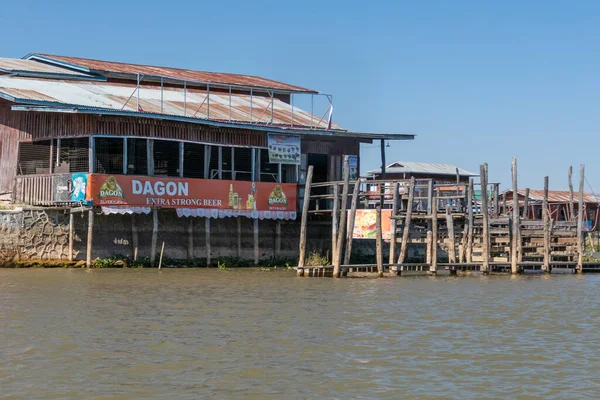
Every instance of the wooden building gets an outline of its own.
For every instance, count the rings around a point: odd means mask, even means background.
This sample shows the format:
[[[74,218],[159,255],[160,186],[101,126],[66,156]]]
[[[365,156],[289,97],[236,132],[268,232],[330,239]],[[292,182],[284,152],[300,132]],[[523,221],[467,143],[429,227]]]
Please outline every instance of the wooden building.
[[[417,180],[433,180],[435,184],[468,183],[469,179],[479,175],[453,165],[448,164],[402,161],[396,161],[384,167],[366,172],[366,178],[377,180],[381,179],[400,180],[409,180],[414,177]]]
[[[0,59],[0,195],[18,204],[35,206],[96,207],[95,212],[105,214],[156,214],[157,209],[176,210],[178,218],[192,216],[211,218],[246,217],[254,221],[254,249],[258,240],[258,220],[295,221],[298,201],[302,199],[305,174],[308,165],[314,165],[314,182],[341,180],[343,155],[354,156],[358,169],[360,143],[370,143],[374,140],[412,140],[414,135],[352,132],[331,121],[332,97],[314,90],[254,76],[205,72],[30,53],[22,59]],[[305,111],[293,105],[299,97],[326,100],[325,109]]]

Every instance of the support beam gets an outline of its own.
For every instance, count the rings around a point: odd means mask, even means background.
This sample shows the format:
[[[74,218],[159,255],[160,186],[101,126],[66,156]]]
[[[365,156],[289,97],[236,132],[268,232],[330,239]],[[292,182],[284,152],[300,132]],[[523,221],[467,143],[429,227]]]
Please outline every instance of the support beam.
[[[298,267],[304,267],[305,263],[306,246],[307,228],[307,224],[309,208],[310,200],[311,189],[313,174],[313,167],[311,164],[308,168],[305,186],[301,219],[301,225],[299,249],[299,254]]]
[[[487,181],[488,175],[488,168],[487,163],[480,166],[481,192],[481,209],[483,226],[482,229],[482,253],[483,261],[481,270],[485,273],[489,273],[490,269],[489,261],[490,251],[490,246],[488,204],[488,185]]]
[[[333,194],[332,217],[332,242],[331,246],[332,250],[332,263],[335,262],[335,256],[337,253],[337,237],[338,233],[339,201],[339,187],[337,183],[334,183],[333,190]]]
[[[68,257],[69,261],[73,261],[73,250],[74,230],[74,215],[71,211],[69,214],[69,231],[68,252]]]
[[[210,240],[211,236],[210,231],[210,218],[206,216],[205,221],[205,240],[206,262],[206,266],[208,269],[211,265],[211,244]]]
[[[392,208],[391,213],[391,235],[390,239],[389,260],[390,264],[394,263],[395,259],[396,250],[397,244],[397,221],[395,218],[398,213],[399,191],[399,183],[395,182],[393,186]]]
[[[193,260],[194,256],[193,234],[193,224],[194,220],[193,217],[188,217],[188,228],[187,226],[188,234],[187,259],[189,261]]]
[[[360,188],[360,181],[361,180],[357,179],[354,184],[353,192],[352,197],[350,214],[348,223],[347,242],[346,246],[344,264],[349,265],[350,263],[353,239],[353,235],[355,224],[356,213]]]
[[[542,269],[547,272],[551,271],[550,245],[551,241],[550,232],[550,222],[548,206],[549,179],[547,175],[544,179],[544,195],[542,205],[543,233],[544,231],[543,248],[543,264]]]
[[[518,274],[518,249],[520,217],[519,208],[517,173],[517,158],[512,158],[512,177],[513,199],[512,221],[511,250],[511,274]]]
[[[473,226],[474,222],[473,207],[474,193],[473,182],[470,178],[468,186],[467,199],[467,207],[468,205],[467,214],[467,238],[466,259],[467,263],[472,263],[473,237]]]
[[[429,178],[428,182],[427,195],[427,215],[431,215],[432,214],[433,202],[433,180]]]
[[[415,187],[415,179],[413,176],[410,183],[408,202],[405,219],[403,230],[401,246],[400,253],[398,260],[398,264],[404,264],[407,254],[407,249],[409,238],[409,233],[411,224],[413,204]]]
[[[575,218],[574,203],[574,192],[572,178],[573,167],[571,166],[570,165],[568,172],[568,177],[569,193],[570,191],[569,198],[569,220],[571,221]]]
[[[434,191],[433,198],[434,206],[432,210],[431,228],[431,232],[427,232],[431,234],[430,243],[429,242],[430,250],[430,271],[433,275],[437,273],[437,254],[439,235],[438,213],[438,209],[435,205],[437,202],[437,195]]]
[[[126,175],[128,171],[128,141],[127,137],[123,137],[123,158],[122,171],[123,175]]]
[[[241,217],[238,216],[236,219],[237,225],[237,257],[240,258],[241,258],[242,254],[242,250],[241,231]]]
[[[526,188],[525,191],[525,197],[524,201],[523,214],[522,213],[523,219],[528,219],[529,213],[529,202],[530,192],[530,188]]]
[[[153,207],[152,212],[153,222],[153,226],[151,244],[151,250],[150,259],[151,267],[155,266],[157,247],[158,224],[158,216],[157,209]]]
[[[381,211],[382,209],[382,204],[378,204],[376,211],[376,257],[378,276],[381,277],[383,276],[383,247]]]
[[[382,165],[381,169],[382,171],[381,178],[382,180],[386,180],[386,163],[385,144],[385,140],[381,138],[380,142],[381,160]]]
[[[131,214],[132,228],[132,234],[133,260],[137,262],[139,247],[139,239],[138,230],[136,222],[136,216],[135,214]]]
[[[336,238],[336,253],[334,259],[334,264],[333,277],[340,277],[340,268],[346,234],[347,212],[347,205],[349,186],[349,162],[348,155],[344,157],[343,173],[344,181],[342,190],[341,207],[339,219],[339,231]]]
[[[89,268],[91,267],[92,259],[93,235],[94,219],[94,212],[93,207],[88,211],[88,228],[87,237],[86,260],[86,267]]]
[[[253,221],[253,225],[254,247],[254,264],[255,266],[259,264],[260,253],[259,244],[259,228],[258,219],[254,219]]]
[[[578,252],[577,271],[578,275],[582,273],[583,259],[584,246],[583,233],[583,229],[584,201],[584,190],[585,170],[585,166],[582,164],[580,167],[578,203],[577,228],[577,240]]]
[[[456,263],[457,261],[455,244],[455,240],[454,219],[451,210],[450,205],[446,209],[446,219],[448,238],[448,254],[450,263]],[[436,239],[434,236],[434,240]]]
[[[496,218],[500,215],[499,208],[499,184],[494,184],[493,195],[493,201],[494,215]]]

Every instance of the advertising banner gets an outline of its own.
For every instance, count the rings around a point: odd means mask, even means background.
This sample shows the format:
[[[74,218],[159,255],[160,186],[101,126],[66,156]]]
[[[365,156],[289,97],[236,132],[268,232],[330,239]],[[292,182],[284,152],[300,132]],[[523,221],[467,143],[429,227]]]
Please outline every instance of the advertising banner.
[[[354,239],[376,239],[376,214],[377,210],[373,209],[363,209],[361,210],[356,210],[355,224],[353,234]],[[383,238],[389,240],[391,236],[391,209],[383,209],[381,213],[382,225],[382,234]],[[348,219],[349,215],[350,211],[348,211]]]
[[[272,163],[300,165],[301,159],[301,147],[300,136],[271,134],[268,134],[268,142],[269,162]]]
[[[296,185],[273,183],[238,181],[160,177],[150,177],[119,175],[91,174],[89,180],[89,199],[97,206],[114,206],[186,209],[183,215],[205,216],[206,212],[213,217],[247,216],[253,218],[286,219],[295,219],[296,211]]]

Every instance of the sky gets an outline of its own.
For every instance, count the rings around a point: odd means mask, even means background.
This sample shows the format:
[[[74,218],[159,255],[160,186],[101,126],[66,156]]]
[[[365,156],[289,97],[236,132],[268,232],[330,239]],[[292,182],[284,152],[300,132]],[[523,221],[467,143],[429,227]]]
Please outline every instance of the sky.
[[[20,58],[30,51],[190,69],[257,75],[333,94],[333,121],[352,131],[406,133],[418,135],[414,141],[392,142],[385,152],[388,163],[398,160],[453,164],[476,173],[483,162],[489,163],[489,182],[500,182],[503,189],[511,186],[511,157],[518,159],[519,187],[543,188],[543,176],[550,176],[550,189],[567,189],[568,166],[574,166],[574,183],[577,187],[579,164],[586,164],[586,191],[600,191],[600,3],[595,1],[368,1],[247,1],[193,2],[117,1],[107,0],[100,2],[62,1],[22,1],[3,4],[0,20],[0,57]],[[381,166],[379,142],[361,146],[362,172]],[[305,97],[295,103],[306,109],[309,103]]]

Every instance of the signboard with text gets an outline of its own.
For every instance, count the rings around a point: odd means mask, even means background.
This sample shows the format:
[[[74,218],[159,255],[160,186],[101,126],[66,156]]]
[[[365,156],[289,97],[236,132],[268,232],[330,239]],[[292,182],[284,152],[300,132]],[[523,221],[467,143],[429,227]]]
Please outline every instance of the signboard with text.
[[[268,142],[269,162],[272,163],[285,164],[300,165],[301,159],[301,147],[300,136],[271,134],[268,134]]]

